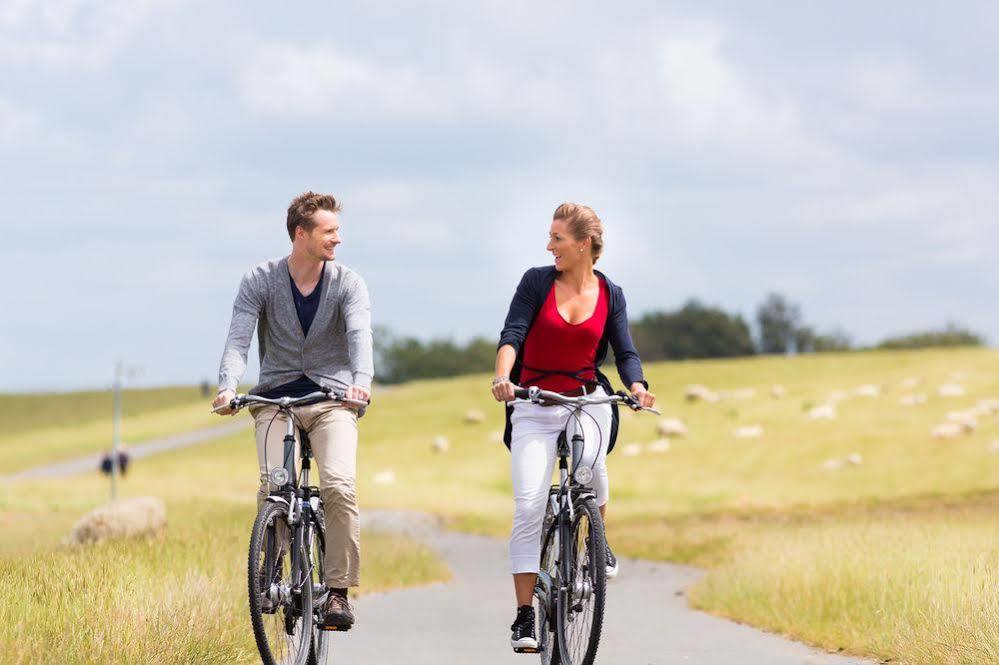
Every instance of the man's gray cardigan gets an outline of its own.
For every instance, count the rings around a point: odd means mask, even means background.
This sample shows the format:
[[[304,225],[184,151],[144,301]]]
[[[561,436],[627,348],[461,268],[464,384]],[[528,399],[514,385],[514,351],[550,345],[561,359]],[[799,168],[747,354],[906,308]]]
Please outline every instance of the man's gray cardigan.
[[[260,380],[251,393],[266,391],[292,381],[304,375],[319,385],[336,389],[352,385],[369,388],[373,377],[373,353],[369,296],[364,282],[358,274],[343,265],[330,261],[326,262],[320,302],[308,334],[304,336],[293,299],[287,257],[261,263],[244,275],[235,300],[229,332],[219,371],[219,390],[236,390],[246,368],[246,360],[254,328],[257,327],[260,361]]]

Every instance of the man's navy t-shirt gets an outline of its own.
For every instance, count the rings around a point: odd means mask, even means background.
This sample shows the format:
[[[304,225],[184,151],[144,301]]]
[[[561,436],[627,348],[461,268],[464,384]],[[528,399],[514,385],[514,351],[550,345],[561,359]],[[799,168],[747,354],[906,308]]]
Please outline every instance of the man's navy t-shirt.
[[[289,279],[296,311],[304,336],[308,335],[309,330],[317,312],[323,286],[325,267],[324,263],[317,285],[308,296],[302,295],[290,274]],[[320,390],[320,386],[303,374],[295,380],[260,394],[261,397],[276,399],[282,397],[299,397]]]

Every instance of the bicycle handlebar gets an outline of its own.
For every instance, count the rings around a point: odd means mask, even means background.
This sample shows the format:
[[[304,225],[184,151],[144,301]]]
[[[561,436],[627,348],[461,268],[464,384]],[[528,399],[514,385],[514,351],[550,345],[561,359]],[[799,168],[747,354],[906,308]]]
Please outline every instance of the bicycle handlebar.
[[[251,403],[272,404],[284,409],[305,404],[330,400],[365,408],[371,402],[346,398],[346,394],[342,392],[335,392],[326,386],[319,390],[297,398],[287,397],[273,399],[250,394],[237,395],[227,404],[212,408],[212,413],[217,413],[226,408],[236,411]]]
[[[545,390],[535,387],[528,388],[515,388],[514,394],[517,399],[537,404],[543,402],[553,402],[566,405],[577,406],[618,403],[622,403],[636,411],[646,410],[657,415],[661,415],[660,411],[654,408],[641,406],[635,397],[623,391],[619,391],[611,395],[599,396],[584,395],[575,397],[568,397],[559,393]]]

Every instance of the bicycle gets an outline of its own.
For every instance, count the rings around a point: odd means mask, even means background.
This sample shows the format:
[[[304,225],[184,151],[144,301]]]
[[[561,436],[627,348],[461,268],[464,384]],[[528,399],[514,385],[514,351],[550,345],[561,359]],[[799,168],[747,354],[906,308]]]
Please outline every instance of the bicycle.
[[[603,522],[592,490],[585,486],[593,480],[592,466],[576,465],[582,458],[584,438],[578,431],[571,438],[571,448],[567,435],[569,423],[578,418],[586,405],[620,403],[637,411],[643,410],[660,415],[659,410],[640,406],[635,398],[622,391],[611,395],[567,397],[560,394],[533,387],[514,389],[517,400],[540,404],[549,402],[564,406],[574,413],[557,439],[557,453],[559,460],[559,483],[551,487],[542,529],[541,563],[534,594],[537,616],[537,647],[514,649],[521,653],[539,653],[544,665],[593,665],[601,635],[606,589],[606,542]]]
[[[348,628],[324,627],[321,609],[330,592],[323,584],[325,541],[325,530],[323,506],[318,487],[309,485],[312,452],[308,434],[298,426],[301,473],[297,474],[294,454],[296,419],[293,408],[329,400],[351,405],[366,406],[328,388],[323,389],[297,398],[284,397],[272,399],[251,395],[238,395],[226,406],[235,411],[251,404],[276,405],[287,421],[282,465],[268,470],[268,482],[275,487],[259,509],[252,528],[248,558],[248,594],[251,622],[257,646],[264,665],[324,665],[328,660],[331,642],[326,632]]]

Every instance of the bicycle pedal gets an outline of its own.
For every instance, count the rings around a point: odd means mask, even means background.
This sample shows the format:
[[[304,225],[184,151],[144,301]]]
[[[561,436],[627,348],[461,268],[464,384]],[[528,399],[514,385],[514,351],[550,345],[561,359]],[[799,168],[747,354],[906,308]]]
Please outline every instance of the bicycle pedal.
[[[321,630],[329,632],[344,632],[349,631],[352,626],[343,626],[325,625],[321,625]]]
[[[516,653],[527,653],[532,654],[536,653],[540,653],[544,650],[540,647],[520,647],[512,649]]]

